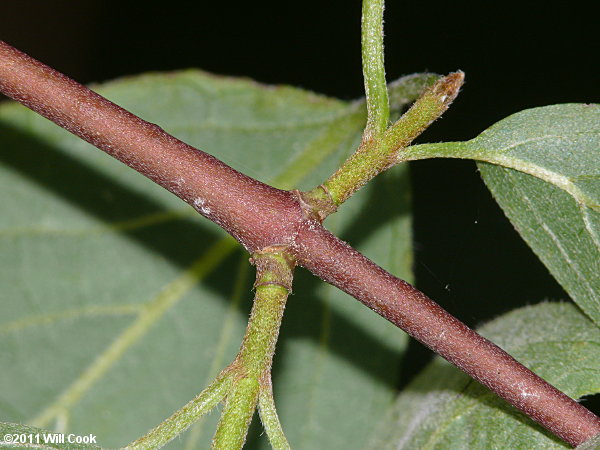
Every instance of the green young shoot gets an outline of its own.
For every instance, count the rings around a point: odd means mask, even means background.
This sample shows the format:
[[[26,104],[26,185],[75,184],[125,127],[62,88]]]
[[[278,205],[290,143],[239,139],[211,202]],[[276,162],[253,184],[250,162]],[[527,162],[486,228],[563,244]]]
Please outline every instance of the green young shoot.
[[[240,351],[231,366],[237,373],[237,378],[231,391],[226,398],[226,404],[213,440],[212,448],[242,449],[251,420],[263,390],[271,391],[270,381],[266,384],[263,380],[269,380],[273,356],[288,294],[291,290],[294,263],[284,249],[271,248],[254,254],[252,259],[257,268],[256,289],[254,302],[246,333]],[[273,407],[272,413],[276,414]]]
[[[383,22],[384,0],[363,0],[362,12],[361,36],[363,73],[368,114],[367,122],[363,136],[363,142],[379,138],[388,127],[389,115],[389,102],[385,74],[383,40]]]
[[[388,128],[390,113],[388,90],[385,78],[383,39],[383,22],[384,0],[364,0],[362,11],[362,59],[367,109],[367,121],[360,146],[328,180],[310,191],[300,194],[300,198],[312,216],[322,222],[329,215],[336,211],[338,207],[366,183],[383,171],[397,163],[400,151],[407,146],[447,109],[458,93],[464,79],[463,72],[453,73],[439,80],[422,95],[400,119]]]
[[[248,429],[258,403],[260,402],[261,414],[271,443],[276,448],[289,448],[278,419],[272,395],[271,378],[272,360],[288,295],[291,290],[295,262],[288,254],[286,248],[270,247],[253,255],[252,262],[257,266],[256,289],[254,303],[245,336],[238,354],[234,361],[216,378],[214,382],[193,400],[145,435],[125,447],[131,449],[160,448],[181,433],[220,402],[224,400],[225,404],[217,430],[213,439],[212,449],[241,449],[245,441]]]
[[[231,388],[233,380],[233,373],[231,369],[226,369],[200,394],[171,416],[156,427],[140,438],[126,446],[125,449],[131,450],[135,449],[160,448],[177,436],[191,425],[202,416],[207,413],[223,399]]]
[[[238,380],[233,390],[227,397],[224,410],[223,410],[220,421],[213,439],[211,448],[216,450],[223,449],[241,449],[244,445],[248,429],[255,411],[259,393],[259,385],[256,379],[248,377]]]
[[[272,447],[276,450],[289,450],[291,448],[284,433],[278,417],[274,402],[274,401],[270,376],[268,380],[263,380],[259,397],[259,409],[260,417]]]
[[[392,158],[387,160],[388,167],[400,162],[398,159],[394,160],[394,155],[401,155],[401,150],[405,148],[417,137],[446,111],[457,96],[464,81],[464,74],[461,70],[440,79],[429,88],[423,94],[403,116],[388,129],[382,139],[382,153]]]
[[[364,142],[324,184],[303,195],[306,202],[316,198],[322,202],[324,197],[328,197],[333,206],[338,206],[344,202],[361,187],[377,175],[400,161],[401,152],[434,121],[442,115],[456,97],[465,77],[462,72],[457,72],[440,79],[424,93],[400,119],[387,129],[379,139]]]

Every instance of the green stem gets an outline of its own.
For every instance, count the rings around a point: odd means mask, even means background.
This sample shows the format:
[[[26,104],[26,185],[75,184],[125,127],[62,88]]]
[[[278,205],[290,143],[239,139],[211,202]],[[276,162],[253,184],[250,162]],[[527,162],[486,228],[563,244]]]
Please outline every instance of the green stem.
[[[252,259],[257,268],[256,291],[255,298],[245,337],[237,357],[204,391],[178,411],[144,436],[129,444],[125,449],[139,449],[160,448],[182,432],[225,398],[226,402],[212,445],[213,449],[241,449],[259,398],[271,395],[270,414],[276,416],[270,385],[270,373],[273,356],[287,298],[291,288],[295,263],[284,248],[272,247],[264,251],[255,253]],[[280,437],[287,443],[279,425]],[[272,428],[272,419],[267,426]]]
[[[291,290],[294,263],[284,249],[271,248],[254,254],[252,260],[257,267],[256,294],[246,333],[240,351],[231,366],[238,378],[226,399],[226,405],[212,443],[212,449],[241,449],[245,441],[248,429],[263,386],[261,380],[270,379],[270,370],[285,306],[288,295]]]
[[[464,81],[464,72],[458,71],[440,79],[427,90],[423,94],[403,116],[388,129],[382,139],[382,147],[386,149],[385,153],[391,158],[386,162],[389,166],[398,162],[393,158],[398,154],[447,110],[456,97]]]
[[[190,426],[200,417],[208,412],[221,401],[225,397],[232,386],[234,375],[231,370],[226,369],[216,378],[214,382],[210,385],[195,398],[155,428],[149,431],[146,435],[127,445],[125,449],[129,450],[136,449],[152,449],[159,448],[163,446]]]
[[[380,139],[364,142],[325,183],[307,194],[309,198],[319,192],[322,197],[324,191],[336,206],[340,205],[361,187],[378,174],[396,164],[401,150],[407,146],[435,120],[441,116],[447,109],[456,96],[463,82],[464,76],[462,72],[457,72],[440,79],[419,98],[406,113],[383,134]]]
[[[284,251],[279,250],[260,253],[255,253],[252,259],[257,268],[256,290],[254,302],[246,333],[239,353],[235,363],[244,369],[246,376],[252,377],[258,380],[266,370],[270,370],[271,363],[288,294],[291,290],[293,263]]]
[[[362,61],[368,116],[363,138],[363,143],[380,137],[388,127],[389,113],[389,102],[385,74],[383,40],[383,22],[384,0],[363,0],[362,9],[361,39],[362,47]]]
[[[284,433],[278,417],[274,402],[271,380],[269,376],[269,379],[262,383],[259,398],[259,409],[260,417],[272,447],[276,450],[289,450],[291,448]]]
[[[388,128],[390,112],[388,93],[385,77],[383,39],[383,22],[384,0],[363,0],[361,33],[363,69],[368,116],[361,145],[325,183],[305,193],[300,193],[300,197],[309,215],[321,222],[361,187],[377,175],[397,163],[399,151],[407,146],[447,109],[456,96],[464,78],[462,72],[452,74],[438,81],[422,95],[398,121]]]
[[[259,392],[259,385],[256,379],[252,378],[243,378],[237,382],[232,392],[228,395],[224,409],[216,432],[214,436],[211,448],[221,450],[230,450],[241,449],[244,445],[248,429],[255,410]]]

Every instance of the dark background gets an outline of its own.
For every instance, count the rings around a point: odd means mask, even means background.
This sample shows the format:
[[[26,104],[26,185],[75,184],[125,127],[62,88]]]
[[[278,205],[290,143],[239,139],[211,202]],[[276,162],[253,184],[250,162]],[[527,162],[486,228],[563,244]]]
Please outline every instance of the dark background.
[[[218,2],[169,2],[59,1],[3,0],[0,21],[0,38],[83,83],[102,81],[128,74],[195,67],[221,74],[247,76],[266,83],[286,83],[345,99],[358,98],[363,92],[360,58],[360,0],[333,1],[271,2],[224,1]],[[446,73],[459,69],[466,72],[466,85],[453,107],[424,135],[421,141],[462,140],[472,138],[490,125],[512,113],[531,107],[567,102],[599,102],[598,75],[598,17],[579,2],[539,6],[532,2],[388,2],[386,13],[386,67],[389,81],[408,73],[427,71]],[[476,325],[517,306],[568,298],[508,223],[479,178],[474,162],[446,160],[417,162],[412,166],[415,221],[415,268],[418,287],[470,325]],[[410,348],[413,356],[425,359],[427,354],[417,345]]]

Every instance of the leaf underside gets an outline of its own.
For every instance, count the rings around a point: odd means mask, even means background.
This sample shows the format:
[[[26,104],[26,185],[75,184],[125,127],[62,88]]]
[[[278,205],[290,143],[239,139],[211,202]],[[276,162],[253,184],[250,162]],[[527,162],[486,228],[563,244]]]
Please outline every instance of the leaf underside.
[[[517,230],[571,297],[594,322],[600,326],[600,223],[600,104],[563,104],[531,109],[517,113],[497,123],[471,141],[413,146],[408,151],[409,159],[420,159],[428,157],[446,157],[475,159],[487,186]]]
[[[139,437],[193,397],[233,358],[241,341],[250,305],[253,271],[248,268],[247,255],[219,229],[163,189],[99,151],[17,104],[0,106],[0,275],[2,315],[0,326],[0,418],[7,422],[27,423],[63,432],[94,433],[102,445],[113,448]],[[220,78],[195,71],[128,78],[97,87],[98,92],[181,139],[212,154],[241,171],[282,188],[309,188],[323,180],[357,146],[365,119],[364,105],[342,102],[287,87],[264,87],[248,80]],[[277,408],[291,444],[297,448],[361,448],[392,399],[406,336],[340,292],[298,270],[276,354],[273,377]],[[406,167],[397,167],[363,190],[326,223],[329,228],[387,269],[404,279],[411,279],[410,197]],[[171,444],[169,448],[207,448],[219,414],[213,414]],[[258,428],[249,436],[248,448],[270,448]],[[407,98],[411,101],[423,87],[408,87]],[[383,211],[376,204],[395,205]]]
[[[377,449],[476,449],[491,448],[556,449],[569,447],[490,391],[440,358],[436,358],[401,394],[389,415],[379,428],[380,433],[368,448]],[[543,303],[510,312],[482,327],[480,333],[499,345],[518,360],[571,397],[576,398],[600,392],[600,330],[571,303]]]

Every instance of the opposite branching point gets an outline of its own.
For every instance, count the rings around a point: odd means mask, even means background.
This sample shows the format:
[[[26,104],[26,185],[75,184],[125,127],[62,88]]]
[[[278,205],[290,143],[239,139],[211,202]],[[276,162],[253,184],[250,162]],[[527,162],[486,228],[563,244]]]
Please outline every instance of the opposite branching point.
[[[254,303],[245,336],[238,354],[231,366],[237,375],[231,390],[227,395],[223,412],[211,446],[215,449],[237,449],[243,446],[250,423],[259,402],[263,411],[267,411],[267,420],[263,419],[264,425],[270,440],[280,442],[286,440],[279,423],[272,398],[271,375],[272,360],[287,298],[291,291],[295,262],[285,246],[273,246],[254,253],[251,260],[257,269]]]
[[[428,127],[445,112],[457,96],[464,81],[464,72],[458,71],[438,80],[417,99],[408,111],[393,124],[378,136],[363,140],[359,148],[346,160],[342,166],[321,185],[308,192],[301,194],[302,198],[314,215],[322,220],[334,211],[361,187],[377,175],[398,163],[403,161],[402,150],[406,147]]]
[[[296,263],[305,267],[324,280],[348,293],[437,352],[568,442],[576,445],[600,432],[600,419],[527,369],[499,348],[467,327],[418,290],[387,272],[324,229],[320,223],[364,184],[389,167],[404,160],[403,149],[447,109],[456,96],[464,79],[462,72],[450,74],[427,89],[408,111],[389,127],[389,103],[383,65],[383,0],[364,0],[362,43],[368,120],[360,147],[328,180],[309,192],[282,191],[242,175],[215,158],[187,145],[62,75],[0,41],[0,90],[132,167],[196,207],[198,211],[225,229],[248,249],[257,268],[254,303],[243,343],[236,358],[206,390],[146,435],[130,444],[128,448],[156,448],[166,444],[221,401],[226,404],[213,441],[213,448],[242,448],[249,424],[257,407],[273,448],[289,449],[274,406],[271,382],[272,359]],[[527,386],[535,395],[523,396],[519,386]]]
[[[181,433],[220,402],[226,403],[213,440],[212,449],[241,449],[245,441],[247,432],[254,413],[258,407],[265,429],[274,448],[281,449],[290,448],[278,419],[272,394],[271,373],[272,360],[287,298],[291,291],[295,262],[286,246],[271,246],[253,254],[251,261],[257,268],[254,303],[245,336],[237,356],[202,393],[147,434],[128,445],[127,449],[160,448]]]

